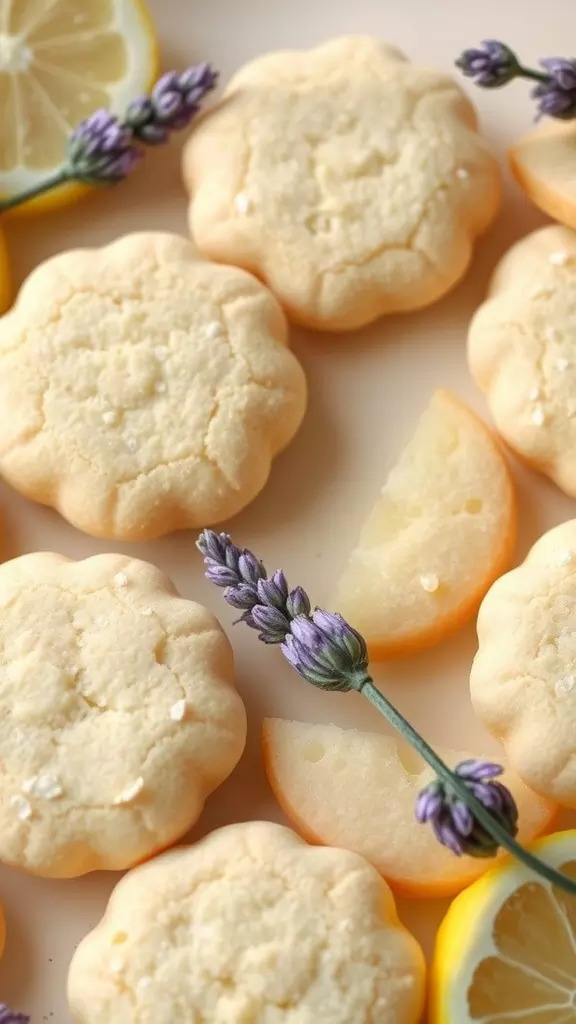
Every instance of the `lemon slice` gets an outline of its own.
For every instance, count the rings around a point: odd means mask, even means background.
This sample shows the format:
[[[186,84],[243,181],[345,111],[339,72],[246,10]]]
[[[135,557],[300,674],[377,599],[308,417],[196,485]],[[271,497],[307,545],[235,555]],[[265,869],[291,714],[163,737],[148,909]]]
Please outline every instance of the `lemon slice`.
[[[157,42],[152,21],[141,0],[0,0],[0,197],[6,197],[33,187],[56,171],[63,161],[68,133],[95,109],[106,107],[121,115],[132,99],[148,90],[157,72],[158,64]],[[47,194],[17,209],[43,209],[60,205],[85,192],[87,187],[71,184]]]
[[[417,793],[435,777],[432,771],[414,751],[400,738],[325,725],[265,718],[262,737],[265,769],[272,789],[282,809],[298,831],[310,842],[349,849],[364,856],[382,874],[397,893],[419,898],[435,898],[456,893],[476,879],[491,866],[490,861],[465,856],[457,857],[437,842],[431,829],[417,823],[414,810]],[[513,771],[507,770],[502,780],[512,792],[519,810],[519,838],[523,842],[533,839],[547,828],[555,811],[554,804],[532,793]],[[437,753],[451,766],[476,755],[440,748]]]
[[[431,976],[430,1024],[576,1024],[576,899],[536,876],[521,864],[511,863],[488,873],[455,900],[444,919],[437,937]],[[575,830],[553,835],[532,845],[532,852],[576,880],[576,834]]]
[[[360,539],[338,584],[334,607],[365,637],[372,658],[407,654],[441,640],[473,615],[493,581],[508,568],[514,549],[516,530],[516,506],[514,488],[500,446],[483,422],[456,397],[445,391],[437,391],[411,439],[392,471],[361,533]]]
[[[9,308],[11,297],[11,278],[8,254],[3,234],[0,231],[0,315]]]

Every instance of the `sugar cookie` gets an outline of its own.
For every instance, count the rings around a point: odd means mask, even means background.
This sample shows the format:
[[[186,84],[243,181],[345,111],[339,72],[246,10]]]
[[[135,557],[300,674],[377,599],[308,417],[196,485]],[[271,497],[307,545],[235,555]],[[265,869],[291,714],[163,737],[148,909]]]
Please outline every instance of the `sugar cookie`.
[[[34,500],[56,507],[72,524],[92,535],[132,540],[153,538],[172,530],[210,524],[233,515],[253,499],[267,481],[272,457],[291,440],[303,416],[306,398],[304,373],[287,346],[286,324],[279,306],[264,286],[238,268],[215,266],[200,259],[190,242],[171,234],[145,233],[126,236],[101,249],[69,252],[56,256],[35,270],[23,287],[16,305],[0,322],[0,472],[13,486]]]
[[[478,618],[479,648],[471,672],[471,692],[474,708],[489,731],[503,742],[511,765],[532,789],[566,806],[576,806],[576,519],[552,529],[537,542],[522,565],[497,581],[484,599]]]
[[[518,140],[509,148],[509,157],[512,173],[533,203],[555,220],[576,229],[576,181],[574,173],[574,151],[576,144],[576,130],[574,123],[548,119],[531,132]]]
[[[500,205],[500,169],[477,133],[475,112],[453,79],[437,71],[414,68],[397,48],[367,37],[339,38],[309,51],[274,53],[253,61],[234,75],[220,104],[200,121],[185,150],[184,177],[192,197],[189,222],[198,246],[208,257],[250,269],[269,285],[294,321],[323,330],[342,331],[358,328],[386,313],[420,308],[438,299],[462,277],[469,263],[474,239],[488,227]]]
[[[0,566],[0,860],[46,877],[71,877],[96,869],[124,869],[177,841],[199,817],[206,796],[229,775],[242,753],[245,739],[245,711],[233,684],[233,663],[229,643],[215,618],[200,605],[180,598],[170,582],[156,567],[121,555],[100,555],[75,563],[57,554],[30,554]]]
[[[500,262],[493,279],[488,300],[477,311],[469,331],[469,361],[471,372],[486,396],[498,430],[514,450],[533,467],[548,475],[569,495],[576,496],[576,233],[560,226],[550,226],[532,233],[513,246]]]
[[[189,1024],[193,1021],[215,1024],[280,1024],[284,1022],[327,1024],[416,1024],[423,1009],[425,965],[420,947],[398,920],[390,890],[375,870],[358,855],[341,850],[311,848],[286,828],[267,822],[252,822],[224,827],[194,846],[170,852],[131,872],[116,887],[103,920],[81,943],[71,962],[68,985],[69,1002],[75,1024],[124,1024],[137,1019],[145,1024]]]
[[[365,636],[371,657],[388,657],[408,653],[437,642],[463,624],[476,610],[488,587],[510,564],[515,542],[517,517],[515,491],[502,450],[483,422],[456,397],[445,391],[436,391],[411,440],[392,470],[366,523],[337,587],[333,606]]]

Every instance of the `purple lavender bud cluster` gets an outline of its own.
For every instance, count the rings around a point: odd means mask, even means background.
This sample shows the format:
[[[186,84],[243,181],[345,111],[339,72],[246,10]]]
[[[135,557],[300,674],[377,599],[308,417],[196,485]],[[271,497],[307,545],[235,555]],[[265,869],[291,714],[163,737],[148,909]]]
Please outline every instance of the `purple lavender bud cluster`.
[[[569,120],[576,117],[576,59],[553,57],[539,61],[548,74],[548,81],[539,83],[532,91],[531,96],[537,101],[538,117],[549,116],[562,120]]]
[[[91,184],[114,183],[122,180],[134,170],[144,155],[133,143],[133,135],[131,129],[121,124],[116,116],[106,110],[97,110],[75,128],[69,137],[67,145],[67,165],[72,177],[77,180]]]
[[[133,171],[143,158],[144,152],[138,145],[157,145],[167,141],[171,132],[186,127],[198,111],[204,96],[216,86],[218,74],[209,64],[204,63],[189,68],[183,72],[168,72],[161,77],[154,87],[150,96],[143,96],[131,104],[123,121],[106,109],[97,110],[75,128],[68,138],[66,168],[69,178],[92,184],[111,184],[121,181]]]
[[[224,597],[229,604],[243,612],[239,620],[259,631],[259,639],[268,644],[280,644],[282,653],[299,674],[309,682],[321,688],[344,691],[360,687],[367,673],[367,650],[363,638],[338,615],[317,609],[311,615],[311,604],[306,592],[300,587],[290,590],[283,571],[277,570],[268,578],[265,567],[251,551],[238,549],[227,534],[204,530],[196,544],[204,557],[207,580],[225,589]]]
[[[502,42],[495,40],[483,40],[479,47],[465,50],[455,62],[466,77],[472,78],[477,85],[486,88],[496,88],[506,84],[518,75],[521,67],[513,51]]]
[[[147,145],[158,145],[167,141],[171,132],[185,128],[199,110],[201,102],[209,91],[215,88],[218,78],[217,72],[207,62],[189,68],[182,73],[171,71],[163,75],[155,85],[150,96],[144,96],[134,101],[127,110],[126,123],[132,130],[135,138]]]
[[[416,817],[421,824],[430,823],[440,843],[459,856],[466,854],[476,857],[492,857],[498,850],[498,844],[477,821],[468,806],[443,782],[436,780],[422,790],[416,801]],[[518,832],[518,810],[511,794],[505,786],[493,780],[503,772],[503,768],[499,765],[477,760],[467,760],[457,765],[454,771],[470,791],[513,838]]]
[[[10,1010],[4,1003],[0,1003],[0,1024],[29,1024],[30,1018],[28,1015]]]
[[[368,659],[366,645],[362,637],[338,614],[316,609],[311,617],[299,616],[292,621],[290,631],[282,645],[282,652],[294,669],[307,681],[322,689],[344,692],[361,688],[366,678]]]

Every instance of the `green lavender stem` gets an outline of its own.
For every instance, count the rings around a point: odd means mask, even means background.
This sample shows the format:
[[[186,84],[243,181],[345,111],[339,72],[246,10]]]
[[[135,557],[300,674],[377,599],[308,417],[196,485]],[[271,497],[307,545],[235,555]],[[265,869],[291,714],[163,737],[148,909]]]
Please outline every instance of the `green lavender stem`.
[[[55,173],[38,184],[28,189],[14,195],[8,199],[0,203],[0,213],[7,211],[25,203],[69,181],[74,180],[72,175],[65,165]]]
[[[572,895],[576,895],[576,882],[548,865],[520,845],[494,818],[467,787],[441,759],[422,737],[388,700],[374,684],[370,676],[366,676],[354,683],[354,688],[365,697],[394,728],[409,741],[413,747],[433,769],[441,780],[450,786],[468,806],[478,821],[491,836],[504,848],[529,868]]]

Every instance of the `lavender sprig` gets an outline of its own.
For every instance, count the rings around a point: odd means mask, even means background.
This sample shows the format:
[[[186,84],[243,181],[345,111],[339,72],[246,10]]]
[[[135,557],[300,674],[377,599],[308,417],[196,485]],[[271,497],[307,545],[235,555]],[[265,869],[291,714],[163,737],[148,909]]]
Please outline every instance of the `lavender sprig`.
[[[259,632],[259,638],[267,644],[279,644],[286,659],[304,679],[320,689],[344,692],[354,690],[366,697],[396,730],[400,732],[435,771],[437,779],[423,790],[417,798],[416,814],[418,821],[430,823],[438,840],[457,854],[492,857],[501,846],[538,874],[576,896],[576,883],[529,852],[516,841],[518,812],[512,796],[505,786],[493,780],[504,770],[500,766],[473,760],[461,763],[452,771],[375,685],[368,672],[368,655],[365,641],[340,615],[311,608],[310,600],[302,588],[290,590],[283,571],[278,570],[269,577],[263,564],[252,552],[238,548],[227,534],[204,529],[196,544],[204,557],[207,579],[223,589],[226,601],[243,612],[240,619]]]
[[[479,47],[465,50],[455,62],[466,77],[470,77],[481,88],[498,88],[519,77],[537,82],[530,95],[537,101],[537,119],[548,116],[563,120],[570,120],[576,117],[576,59],[558,57],[544,58],[539,62],[544,71],[524,66],[513,51],[505,44],[496,40],[484,40]]]
[[[416,801],[416,817],[421,824],[430,823],[438,840],[458,856],[465,854],[477,857],[492,857],[498,852],[498,844],[494,838],[475,818],[468,805],[449,787],[437,779],[422,790]],[[469,760],[459,763],[454,770],[455,775],[462,779],[469,790],[501,823],[513,837],[518,833],[518,809],[508,789],[493,779],[502,774],[503,769],[500,765],[478,760]]]
[[[6,1004],[0,1002],[0,1024],[29,1024],[30,1018],[28,1015],[10,1010]]]
[[[208,63],[188,67],[184,72],[171,71],[163,75],[154,86],[150,95],[141,97],[131,103],[123,119],[104,109],[97,110],[75,127],[68,138],[65,163],[52,175],[37,185],[13,196],[0,205],[0,212],[13,208],[67,182],[74,181],[95,185],[108,185],[120,182],[132,173],[144,157],[144,147],[167,142],[171,133],[187,127],[200,108],[203,99],[216,85],[219,75]]]

